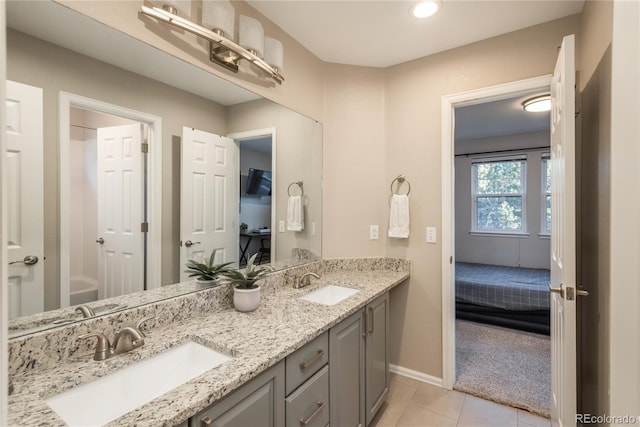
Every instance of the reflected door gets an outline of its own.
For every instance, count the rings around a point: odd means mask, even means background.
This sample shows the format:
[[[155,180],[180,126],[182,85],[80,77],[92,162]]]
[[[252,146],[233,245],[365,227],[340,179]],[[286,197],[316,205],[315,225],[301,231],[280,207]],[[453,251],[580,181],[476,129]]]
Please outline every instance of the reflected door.
[[[96,240],[98,255],[99,299],[108,298],[144,290],[144,236],[142,230],[144,213],[143,155],[142,151],[143,133],[143,124],[137,124],[100,128],[97,132],[98,174],[98,233]]]
[[[237,264],[239,249],[239,233],[237,222],[239,203],[239,168],[238,164],[239,148],[233,139],[194,129],[184,127],[182,138],[181,191],[181,281],[188,280],[188,274],[184,272],[186,262],[190,259],[200,261],[209,256],[213,250],[217,249],[215,263],[232,262]]]
[[[551,114],[551,172],[552,222],[551,245],[551,314],[552,424],[562,426],[575,426],[577,405],[576,368],[576,244],[575,237],[576,221],[575,198],[575,131],[574,104],[575,94],[574,35],[564,37],[551,84],[552,109]]]
[[[6,81],[6,140],[7,214],[8,222],[7,233],[9,269],[8,268],[9,319],[44,312],[44,261],[43,201],[43,89],[10,81]]]

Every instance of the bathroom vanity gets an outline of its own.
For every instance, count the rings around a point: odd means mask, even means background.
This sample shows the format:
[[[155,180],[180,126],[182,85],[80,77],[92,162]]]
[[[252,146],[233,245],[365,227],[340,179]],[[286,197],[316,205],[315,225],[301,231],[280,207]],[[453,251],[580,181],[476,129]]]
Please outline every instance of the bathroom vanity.
[[[230,302],[231,289],[222,286],[13,340],[10,344],[10,373],[15,390],[9,397],[9,424],[14,425],[66,425],[47,403],[47,399],[144,361],[192,341],[227,355],[229,360],[117,417],[107,424],[115,426],[138,425],[192,426],[221,425],[238,422],[250,425],[256,419],[259,425],[285,426],[300,425],[301,420],[311,426],[340,425],[367,425],[378,410],[388,389],[388,329],[389,291],[409,277],[410,263],[405,260],[379,258],[371,259],[324,260],[272,273],[264,280],[262,300],[258,309],[250,314],[234,311]],[[156,316],[146,329],[145,346],[101,362],[92,361],[92,345],[77,340],[77,336],[92,331],[112,335],[115,330],[149,316]],[[301,298],[328,285],[354,289],[356,293],[330,305]],[[308,270],[320,274],[321,278],[312,280],[309,286],[297,289],[292,285]],[[108,404],[109,398],[104,396],[82,396],[83,400],[97,398]]]

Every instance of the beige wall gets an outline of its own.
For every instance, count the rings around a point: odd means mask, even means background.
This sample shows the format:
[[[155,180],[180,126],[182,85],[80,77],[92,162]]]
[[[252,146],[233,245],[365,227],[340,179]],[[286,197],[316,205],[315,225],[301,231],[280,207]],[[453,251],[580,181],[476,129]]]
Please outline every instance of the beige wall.
[[[400,244],[388,240],[385,255],[407,257],[413,260],[413,269],[410,281],[393,292],[391,296],[391,343],[393,363],[439,378],[442,374],[441,270],[442,258],[440,244],[424,244],[424,228],[435,225],[441,235],[441,199],[442,195],[441,164],[441,96],[552,73],[562,36],[579,32],[579,16],[573,16],[497,37],[393,67],[388,70],[385,101],[387,142],[386,147],[386,182],[390,183],[396,174],[403,172],[412,183],[411,208],[413,233],[409,240]]]
[[[162,284],[176,283],[179,277],[179,181],[173,178],[179,171],[179,146],[172,137],[182,135],[182,126],[187,126],[218,134],[226,134],[226,112],[223,107],[213,102],[45,42],[12,30],[7,30],[7,69],[8,79],[43,88],[44,92],[44,150],[45,168],[44,172],[45,242],[45,310],[56,309],[59,303],[58,286],[59,279],[58,175],[58,93],[64,91],[162,117],[163,182],[162,207],[163,226],[162,251]]]
[[[383,70],[332,64],[325,64],[326,87],[324,105],[324,177],[324,213],[323,257],[371,257],[384,255],[387,226],[386,204],[390,193],[390,181],[385,181],[385,145],[387,141],[385,130],[385,74]],[[379,225],[380,240],[369,240],[369,225]],[[395,144],[394,139],[388,144]]]
[[[590,293],[590,297],[579,299],[579,382],[579,409],[585,413],[599,414],[610,413],[607,393],[602,392],[609,389],[610,287],[610,235],[611,217],[610,213],[611,183],[611,51],[613,2],[587,1],[581,17],[581,31],[584,36],[581,45],[582,59],[579,81],[581,103],[577,126],[582,140],[578,146],[580,158],[579,177],[579,237],[581,241],[578,260],[578,280]]]

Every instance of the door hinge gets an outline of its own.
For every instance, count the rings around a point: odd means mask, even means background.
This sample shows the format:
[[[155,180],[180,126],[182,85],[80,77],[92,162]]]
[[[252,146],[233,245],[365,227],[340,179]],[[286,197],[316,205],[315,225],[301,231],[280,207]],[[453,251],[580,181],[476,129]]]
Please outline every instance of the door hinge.
[[[141,145],[141,152],[146,154],[147,152],[148,154],[149,144],[147,142],[143,142]]]
[[[141,223],[141,232],[145,233],[148,232],[149,226],[148,222],[143,222],[145,223]]]
[[[453,258],[451,255],[449,261],[452,266],[453,263]]]

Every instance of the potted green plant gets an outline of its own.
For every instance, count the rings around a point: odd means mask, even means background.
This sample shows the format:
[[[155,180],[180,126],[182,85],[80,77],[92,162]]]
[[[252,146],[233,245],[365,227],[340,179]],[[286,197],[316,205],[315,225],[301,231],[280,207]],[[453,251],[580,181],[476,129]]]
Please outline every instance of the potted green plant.
[[[225,281],[234,285],[234,294],[233,298],[234,306],[238,311],[245,312],[249,312],[254,310],[258,307],[260,299],[260,287],[255,283],[271,270],[267,267],[258,267],[254,264],[257,254],[254,254],[248,261],[244,270],[229,270],[224,273]]]
[[[189,277],[196,277],[196,281],[200,284],[205,285],[210,285],[214,283],[216,279],[225,273],[231,270],[230,266],[234,262],[229,262],[218,264],[214,264],[215,256],[217,249],[214,249],[209,257],[204,260],[204,263],[191,259],[187,261],[186,266],[187,270],[184,272],[189,273]]]
[[[248,225],[244,222],[240,224],[240,232],[242,233],[246,233],[248,229]]]

